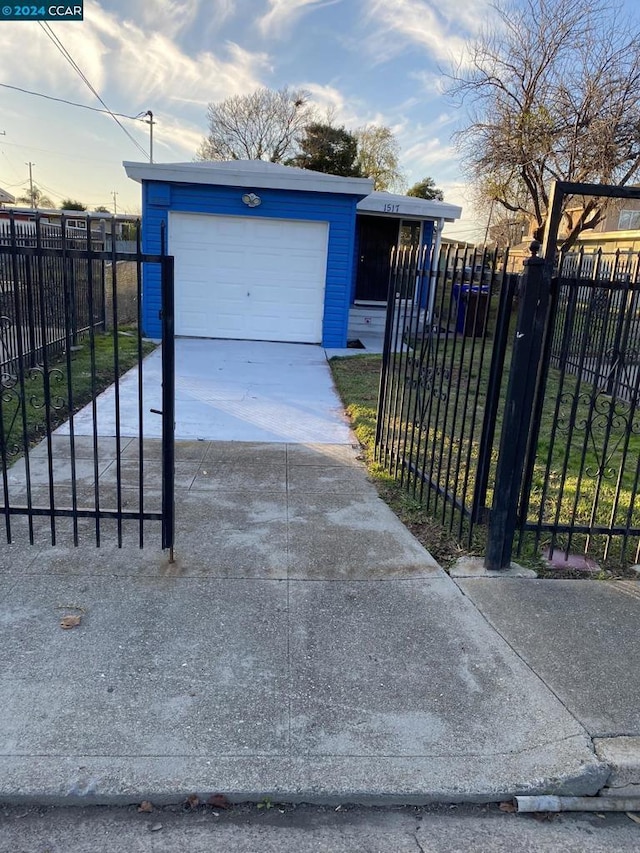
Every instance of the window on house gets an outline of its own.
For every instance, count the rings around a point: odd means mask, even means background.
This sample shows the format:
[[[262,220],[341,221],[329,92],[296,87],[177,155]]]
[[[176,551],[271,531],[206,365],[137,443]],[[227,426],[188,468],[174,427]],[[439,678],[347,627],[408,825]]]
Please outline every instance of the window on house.
[[[418,221],[402,221],[400,226],[399,237],[399,244],[402,248],[404,246],[411,247],[416,247],[420,245],[420,235],[421,223]]]
[[[640,210],[621,210],[619,215],[618,230],[640,230]]]

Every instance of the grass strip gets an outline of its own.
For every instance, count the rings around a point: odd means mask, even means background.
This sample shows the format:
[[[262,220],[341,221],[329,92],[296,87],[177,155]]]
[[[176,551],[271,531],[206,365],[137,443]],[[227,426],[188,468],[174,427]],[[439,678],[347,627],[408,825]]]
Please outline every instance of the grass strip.
[[[46,415],[44,377],[41,366],[25,371],[25,399],[21,400],[19,383],[14,375],[4,373],[2,379],[2,405],[3,439],[12,456],[18,456],[24,449],[22,418],[22,407],[25,413],[27,440],[29,445],[36,443],[46,434]],[[92,384],[91,355],[88,337],[72,354],[70,381],[75,412],[91,402],[93,386],[99,394],[114,382],[115,376],[114,360],[115,340],[113,333],[95,334],[95,376]],[[67,399],[68,375],[66,354],[49,362],[50,401],[50,425],[53,430],[68,419],[70,413]],[[136,331],[121,330],[117,334],[119,365],[119,375],[123,375],[138,362],[138,339]],[[145,356],[154,350],[157,345],[150,341],[142,341],[142,351]]]

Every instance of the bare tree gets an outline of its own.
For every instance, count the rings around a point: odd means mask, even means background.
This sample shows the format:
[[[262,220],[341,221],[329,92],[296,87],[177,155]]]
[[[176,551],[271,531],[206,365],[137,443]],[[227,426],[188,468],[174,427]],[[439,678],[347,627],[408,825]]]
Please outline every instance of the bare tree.
[[[405,180],[399,166],[399,158],[400,146],[389,127],[376,125],[369,125],[354,131],[358,142],[358,162],[362,175],[374,179],[374,190],[403,190],[405,186]]]
[[[291,90],[286,87],[277,91],[261,88],[248,95],[234,96],[208,106],[209,134],[203,141],[196,155],[198,160],[260,159],[278,163],[297,152],[298,141],[304,134],[305,127],[312,122],[314,116],[308,94],[302,90]]]
[[[525,214],[536,224],[535,236],[541,238],[547,216],[551,180],[624,185],[638,180],[640,173],[640,38],[637,25],[623,18],[607,0],[519,0],[518,6],[498,0],[493,25],[471,45],[468,61],[456,70],[450,92],[469,106],[469,122],[458,138],[470,178],[480,186],[485,197],[513,213]],[[564,211],[566,236],[562,248],[569,248],[583,230],[595,227],[604,217],[606,203],[601,200],[568,198]]]

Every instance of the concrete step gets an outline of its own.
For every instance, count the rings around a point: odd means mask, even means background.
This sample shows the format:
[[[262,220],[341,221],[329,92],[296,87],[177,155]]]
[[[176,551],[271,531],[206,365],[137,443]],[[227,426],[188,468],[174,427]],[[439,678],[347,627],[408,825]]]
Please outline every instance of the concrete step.
[[[386,311],[376,311],[368,313],[351,313],[349,319],[349,332],[364,334],[374,332],[384,333],[386,319]]]

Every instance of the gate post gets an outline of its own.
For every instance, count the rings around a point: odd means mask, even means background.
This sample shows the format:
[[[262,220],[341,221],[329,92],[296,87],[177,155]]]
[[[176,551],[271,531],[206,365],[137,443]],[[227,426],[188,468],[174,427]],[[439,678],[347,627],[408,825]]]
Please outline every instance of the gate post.
[[[175,511],[175,352],[174,329],[174,257],[169,255],[163,255],[161,272],[162,280],[162,517],[162,549],[169,549],[169,562],[174,563]]]
[[[539,257],[540,243],[533,241],[530,246],[532,257],[525,261],[508,384],[503,416],[492,508],[490,514],[487,549],[484,565],[487,570],[507,569],[510,565],[518,512],[521,487],[532,417],[549,302],[551,272],[544,259]]]

